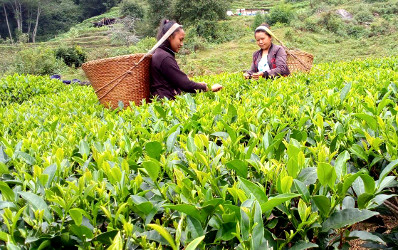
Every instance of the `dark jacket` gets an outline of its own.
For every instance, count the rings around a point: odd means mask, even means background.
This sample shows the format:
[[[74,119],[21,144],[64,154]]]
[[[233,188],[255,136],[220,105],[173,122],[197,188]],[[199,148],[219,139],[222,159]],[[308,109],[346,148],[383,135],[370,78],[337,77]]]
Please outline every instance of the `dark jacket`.
[[[183,91],[187,92],[194,93],[198,90],[206,90],[206,86],[202,84],[189,80],[189,79],[185,73],[181,71],[175,59],[175,55],[173,51],[168,47],[166,43],[157,48],[154,53],[152,57],[151,64],[151,83],[150,90],[152,96],[157,96],[161,98],[167,97],[169,99],[175,99],[175,96],[179,94]]]
[[[287,65],[287,55],[283,47],[278,45],[275,45],[271,43],[271,47],[269,49],[267,59],[268,59],[268,63],[270,66],[270,70],[267,71],[269,77],[273,77],[281,75],[282,76],[286,76],[290,74],[290,72]],[[253,53],[253,60],[251,68],[247,73],[252,74],[258,72],[258,65],[262,57],[262,49],[259,50]]]

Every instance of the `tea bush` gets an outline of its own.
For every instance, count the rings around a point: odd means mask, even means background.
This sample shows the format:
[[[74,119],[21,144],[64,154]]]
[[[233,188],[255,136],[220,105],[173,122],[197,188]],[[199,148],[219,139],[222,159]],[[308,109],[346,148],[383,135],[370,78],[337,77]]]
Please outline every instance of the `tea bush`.
[[[80,67],[83,63],[87,61],[87,56],[86,54],[80,46],[75,46],[73,47],[68,47],[70,48],[62,47],[58,48],[55,53],[55,54],[58,59],[62,59],[65,64],[70,67],[74,66],[76,68]]]
[[[54,51],[50,48],[40,47],[34,48],[25,48],[16,53],[16,56],[15,56],[9,71],[14,72],[21,74],[32,74],[41,75],[52,74],[56,73],[65,68],[65,64],[60,60],[55,57]]]
[[[55,94],[36,95],[0,108],[0,224],[0,245],[10,248],[71,247],[103,249],[107,248],[128,249],[142,248],[201,249],[268,249],[312,248],[333,249],[340,246],[347,248],[349,240],[358,238],[376,243],[376,248],[391,247],[378,236],[365,231],[353,231],[352,225],[378,215],[377,208],[394,195],[390,188],[397,185],[398,145],[397,123],[398,119],[398,57],[316,65],[310,74],[297,74],[272,80],[244,80],[241,74],[226,74],[198,77],[194,80],[224,84],[224,90],[216,93],[208,92],[178,96],[175,101],[158,100],[121,110],[109,110],[100,105],[92,87],[73,86],[63,87]],[[31,77],[27,82],[40,82],[40,78]],[[18,75],[9,81],[18,81]]]
[[[48,76],[43,76],[39,77],[30,75],[25,75],[13,74],[0,79],[0,106],[6,106],[13,103],[17,103],[20,104],[28,100],[32,97],[38,95],[44,95],[55,94],[62,89],[64,84],[58,80],[49,80]]]
[[[355,19],[360,23],[371,23],[373,21],[374,17],[372,13],[368,10],[362,10],[355,14]]]
[[[282,4],[276,6],[271,9],[268,15],[266,15],[266,20],[269,25],[273,25],[277,23],[285,24],[289,24],[293,19],[295,15],[295,13],[292,6],[288,4]]]
[[[142,6],[137,2],[134,0],[123,0],[120,4],[120,12],[121,16],[128,16],[139,19],[143,19],[144,17],[144,10]]]

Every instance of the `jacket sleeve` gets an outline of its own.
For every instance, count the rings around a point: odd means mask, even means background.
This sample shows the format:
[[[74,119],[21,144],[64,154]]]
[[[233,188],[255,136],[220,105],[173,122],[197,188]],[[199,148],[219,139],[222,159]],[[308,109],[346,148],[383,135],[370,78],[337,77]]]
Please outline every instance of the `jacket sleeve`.
[[[170,57],[166,57],[161,64],[161,71],[167,80],[177,88],[182,90],[186,92],[194,93],[197,91],[195,90],[200,90],[205,91],[207,87],[202,84],[189,80],[188,76],[183,72],[180,69],[176,61]]]
[[[277,51],[275,56],[275,60],[276,68],[268,70],[267,72],[268,72],[269,77],[273,77],[282,75],[283,76],[289,75],[289,71],[287,65],[287,55],[283,47],[280,47]]]
[[[251,69],[245,72],[248,73],[249,75],[253,75],[251,74],[258,72],[258,68],[257,68],[255,63],[257,59],[257,51],[253,53],[253,57],[252,62]]]

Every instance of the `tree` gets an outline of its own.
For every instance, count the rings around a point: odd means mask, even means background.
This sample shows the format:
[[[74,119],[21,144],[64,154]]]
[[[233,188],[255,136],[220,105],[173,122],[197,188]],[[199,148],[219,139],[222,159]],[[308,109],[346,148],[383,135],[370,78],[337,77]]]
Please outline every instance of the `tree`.
[[[170,18],[172,15],[171,11],[172,1],[170,0],[148,0],[149,7],[148,10],[147,18],[150,25],[151,29],[155,30],[158,26],[160,22],[163,18]]]
[[[198,0],[194,1],[184,0],[176,0],[174,7],[174,18],[180,22],[186,25],[190,25],[195,24],[200,21],[215,21],[223,19],[226,17],[226,13],[228,9],[230,1],[220,0]]]
[[[7,26],[8,30],[11,43],[13,44],[13,39],[11,31],[10,26],[8,19],[8,15],[7,11],[6,6],[7,1],[5,0],[1,0],[0,2],[2,5],[4,13]]]
[[[121,1],[119,0],[79,0],[77,2],[81,8],[82,8],[85,19],[93,16],[101,14],[105,12],[116,5]]]

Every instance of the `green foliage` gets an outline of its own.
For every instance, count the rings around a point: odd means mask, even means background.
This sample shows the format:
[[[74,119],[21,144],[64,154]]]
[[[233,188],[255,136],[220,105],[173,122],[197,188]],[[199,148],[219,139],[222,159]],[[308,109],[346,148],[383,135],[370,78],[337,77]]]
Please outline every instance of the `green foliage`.
[[[370,34],[371,36],[375,36],[388,34],[392,32],[394,29],[390,24],[389,22],[382,19],[379,19],[377,20],[371,24],[370,29],[371,29]]]
[[[148,4],[149,6],[147,12],[146,18],[146,22],[150,25],[148,25],[149,30],[147,32],[151,32],[151,36],[155,36],[157,27],[159,26],[160,22],[163,18],[167,18],[171,19],[172,14],[171,11],[170,6],[172,6],[172,0],[148,0]],[[144,35],[148,35],[150,34],[146,34]]]
[[[295,13],[292,6],[288,4],[281,4],[272,8],[269,13],[266,17],[267,22],[269,25],[273,25],[277,23],[285,24],[289,24],[293,19],[295,17]]]
[[[133,54],[136,53],[145,53],[149,51],[156,43],[157,42],[155,38],[151,37],[148,37],[141,39],[139,42],[134,45],[129,47],[129,53]]]
[[[396,57],[315,65],[310,74],[297,74],[276,79],[244,80],[241,74],[226,74],[198,77],[194,80],[224,84],[224,90],[216,93],[208,92],[178,96],[174,101],[158,100],[121,110],[109,110],[100,105],[92,88],[73,85],[50,88],[56,81],[40,82],[45,78],[17,76],[1,79],[8,85],[19,86],[21,82],[55,91],[26,97],[23,102],[10,102],[0,108],[0,166],[1,216],[0,240],[7,239],[7,247],[17,246],[31,248],[65,246],[72,248],[156,249],[160,248],[185,249],[218,247],[244,249],[299,249],[311,247],[329,249],[355,238],[382,244],[383,239],[367,232],[348,232],[349,226],[379,214],[375,210],[387,199],[393,196],[390,187],[396,186],[398,158],[397,112],[398,108],[398,66]],[[0,84],[0,92],[5,97],[4,90]]]
[[[332,12],[328,12],[324,14],[323,14],[321,19],[320,22],[326,29],[330,31],[339,35],[343,35],[345,34],[344,27],[344,23],[342,20],[342,19]]]
[[[116,4],[121,1],[117,0],[79,0],[78,2],[81,9],[82,7],[83,14],[84,16],[88,16],[89,17],[101,14],[105,12],[116,5]]]
[[[74,66],[76,68],[80,67],[83,63],[87,61],[87,56],[80,46],[76,46],[74,47],[68,47],[70,48],[61,47],[56,50],[55,54],[58,59],[62,59],[65,64],[70,67]]]
[[[212,43],[222,43],[234,40],[243,36],[249,31],[245,26],[241,24],[236,26],[230,22],[224,21],[198,21],[195,25],[191,26],[190,32],[194,32],[195,34],[189,36],[198,36],[200,37],[197,42],[200,42],[200,38],[204,38],[207,42]]]
[[[355,19],[360,23],[371,23],[373,21],[374,17],[372,13],[368,10],[362,10],[355,14]]]
[[[41,5],[43,9],[40,17],[37,36],[37,41],[43,41],[48,40],[52,38],[56,35],[58,35],[69,30],[69,28],[85,19],[86,16],[83,16],[82,8],[75,4],[71,1],[48,1],[45,5]]]
[[[189,28],[185,29],[186,34],[184,42],[184,46],[180,52],[182,54],[188,54],[192,52],[194,52],[205,49],[207,45],[207,40],[200,36],[199,37],[196,27],[187,27]]]
[[[134,18],[141,19],[144,17],[144,8],[135,0],[123,0],[120,5],[120,12],[121,16],[129,16]]]
[[[46,95],[55,94],[62,89],[64,84],[58,80],[49,80],[48,77],[40,77],[29,75],[21,75],[15,74],[2,78],[0,81],[0,107],[4,107],[10,104],[15,103],[20,104],[26,101],[35,96],[40,95]]]
[[[229,6],[229,1],[217,0],[210,1],[204,0],[191,1],[187,0],[176,0],[174,7],[174,15],[177,20],[186,25],[191,25],[196,23],[200,21],[203,22],[210,22],[220,20],[226,18],[226,12]]]
[[[254,30],[263,23],[265,22],[265,16],[259,12],[255,15],[255,16],[252,26],[252,30]]]
[[[65,67],[64,63],[56,58],[54,52],[51,48],[39,47],[33,48],[25,48],[20,51],[16,53],[10,71],[15,72],[21,74],[36,74],[40,75],[53,74],[58,72]]]

